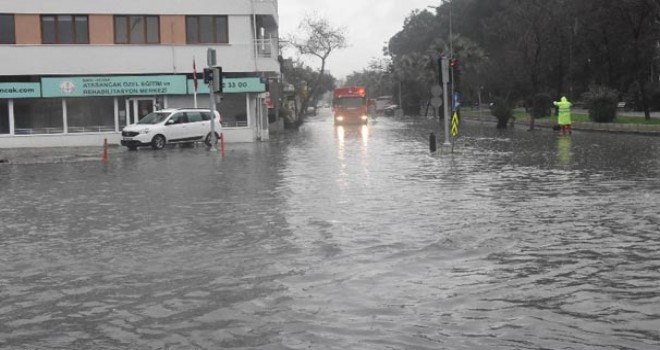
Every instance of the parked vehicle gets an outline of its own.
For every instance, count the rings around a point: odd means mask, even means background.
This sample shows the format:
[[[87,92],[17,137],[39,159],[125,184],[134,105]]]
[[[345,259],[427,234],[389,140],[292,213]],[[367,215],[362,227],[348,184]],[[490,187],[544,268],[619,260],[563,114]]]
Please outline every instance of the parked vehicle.
[[[383,114],[386,116],[393,116],[396,114],[396,110],[400,107],[398,105],[392,104],[390,105],[389,105],[383,109]]]
[[[122,131],[122,136],[121,145],[128,147],[129,150],[135,150],[139,147],[144,146],[150,146],[154,149],[159,150],[163,148],[168,144],[174,144],[178,143],[189,144],[196,142],[204,142],[209,146],[211,142],[210,122],[213,118],[216,136],[219,138],[222,133],[222,120],[220,115],[217,111],[212,119],[212,113],[210,109],[188,109],[180,108],[178,109],[166,109],[152,112],[136,123],[125,127]]]
[[[382,113],[386,110],[388,106],[390,106],[394,104],[392,96],[380,96],[375,99],[375,107],[376,113]]]

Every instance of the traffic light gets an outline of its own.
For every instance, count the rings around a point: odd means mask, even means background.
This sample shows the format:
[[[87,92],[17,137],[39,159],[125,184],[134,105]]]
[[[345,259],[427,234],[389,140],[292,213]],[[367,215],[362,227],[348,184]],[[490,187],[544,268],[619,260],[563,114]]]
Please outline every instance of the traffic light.
[[[449,64],[451,71],[451,75],[450,73],[451,79],[451,83],[455,85],[454,86],[458,87],[460,80],[460,70],[459,68],[457,59],[453,58],[449,60]]]
[[[203,73],[203,79],[204,83],[208,85],[213,79],[213,72],[211,68],[204,68]]]
[[[223,86],[222,67],[215,67],[213,68],[204,68],[204,84],[210,84],[213,92],[216,93],[223,93]]]

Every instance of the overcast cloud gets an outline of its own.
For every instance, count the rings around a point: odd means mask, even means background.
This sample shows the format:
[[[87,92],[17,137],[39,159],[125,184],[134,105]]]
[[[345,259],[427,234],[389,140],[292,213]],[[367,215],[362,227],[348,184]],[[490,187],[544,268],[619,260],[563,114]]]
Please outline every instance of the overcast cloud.
[[[366,67],[371,58],[383,58],[382,49],[388,40],[402,28],[405,19],[413,9],[423,9],[429,6],[436,6],[440,4],[441,0],[296,0],[279,0],[280,36],[294,33],[301,19],[307,13],[316,13],[327,19],[335,26],[344,26],[347,30],[348,48],[333,53],[330,57],[327,65],[330,72],[337,78],[343,78],[354,71],[359,71]],[[310,66],[317,67],[315,59],[305,60]]]

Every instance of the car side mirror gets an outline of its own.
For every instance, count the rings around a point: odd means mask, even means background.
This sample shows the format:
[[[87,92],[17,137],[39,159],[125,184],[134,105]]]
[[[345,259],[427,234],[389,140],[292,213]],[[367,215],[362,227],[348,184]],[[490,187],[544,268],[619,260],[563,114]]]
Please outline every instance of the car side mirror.
[[[168,120],[165,124],[166,125],[170,125],[174,124],[174,120],[172,119]]]

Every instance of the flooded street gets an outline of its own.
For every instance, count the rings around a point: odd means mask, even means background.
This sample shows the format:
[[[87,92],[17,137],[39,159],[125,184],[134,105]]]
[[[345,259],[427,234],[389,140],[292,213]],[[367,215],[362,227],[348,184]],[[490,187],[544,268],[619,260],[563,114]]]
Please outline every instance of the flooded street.
[[[454,153],[428,154],[428,134],[436,126],[418,119],[377,118],[367,127],[334,127],[328,109],[316,117],[311,117],[299,131],[278,135],[265,144],[229,144],[224,158],[200,148],[175,148],[158,151],[119,152],[107,166],[94,161],[25,165],[0,164],[0,349],[600,349],[656,349],[660,347],[660,137],[578,132],[562,139],[548,129],[530,133],[523,128],[498,132],[491,123],[465,122]]]

